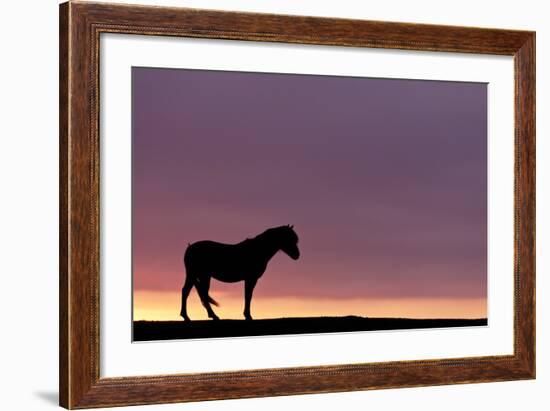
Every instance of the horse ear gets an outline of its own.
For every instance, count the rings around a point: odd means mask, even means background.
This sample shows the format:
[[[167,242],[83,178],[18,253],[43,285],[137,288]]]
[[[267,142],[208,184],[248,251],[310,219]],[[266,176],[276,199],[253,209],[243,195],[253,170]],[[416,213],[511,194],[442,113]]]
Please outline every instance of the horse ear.
[[[289,228],[293,229],[294,225],[292,224],[293,225],[289,225]]]

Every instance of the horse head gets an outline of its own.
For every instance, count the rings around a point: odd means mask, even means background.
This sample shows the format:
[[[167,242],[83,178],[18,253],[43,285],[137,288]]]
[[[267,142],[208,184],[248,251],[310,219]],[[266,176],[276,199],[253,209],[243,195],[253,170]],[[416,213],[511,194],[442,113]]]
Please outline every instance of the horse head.
[[[292,225],[285,225],[277,228],[277,235],[279,243],[280,250],[287,254],[291,258],[296,261],[300,256],[300,252],[297,244],[299,240],[298,236],[294,230]]]

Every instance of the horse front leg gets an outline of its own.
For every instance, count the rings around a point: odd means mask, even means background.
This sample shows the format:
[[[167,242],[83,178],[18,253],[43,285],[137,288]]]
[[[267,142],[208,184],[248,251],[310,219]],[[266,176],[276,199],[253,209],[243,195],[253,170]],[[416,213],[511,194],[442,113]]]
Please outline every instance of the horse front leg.
[[[252,300],[253,291],[257,281],[257,279],[246,279],[245,282],[245,301],[244,316],[246,320],[252,320],[251,314],[250,312],[251,298]]]

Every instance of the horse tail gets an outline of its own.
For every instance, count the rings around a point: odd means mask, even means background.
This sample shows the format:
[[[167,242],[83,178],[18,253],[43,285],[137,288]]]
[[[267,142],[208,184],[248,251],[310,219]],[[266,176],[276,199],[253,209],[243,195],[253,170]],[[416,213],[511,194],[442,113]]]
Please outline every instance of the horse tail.
[[[219,307],[219,303],[215,300],[209,295],[207,295],[207,296],[209,303],[215,306]]]
[[[194,265],[196,265],[196,260],[193,259],[193,246],[199,243],[189,243],[186,249],[184,256],[184,264],[186,271],[186,275],[188,280],[193,282],[197,288],[199,290],[199,286],[198,285],[200,281],[199,277],[196,274]],[[200,291],[199,292],[200,299],[203,300],[203,305],[205,304],[204,300],[207,300],[208,303],[219,307],[219,303],[208,294]]]
[[[202,301],[203,301],[203,306],[206,302],[203,300],[207,300],[207,302],[215,306],[219,307],[219,303],[211,297],[208,293],[204,293],[205,290],[200,291],[200,289],[198,285],[200,280],[196,279],[198,280],[195,280],[195,285],[199,291],[199,295]]]

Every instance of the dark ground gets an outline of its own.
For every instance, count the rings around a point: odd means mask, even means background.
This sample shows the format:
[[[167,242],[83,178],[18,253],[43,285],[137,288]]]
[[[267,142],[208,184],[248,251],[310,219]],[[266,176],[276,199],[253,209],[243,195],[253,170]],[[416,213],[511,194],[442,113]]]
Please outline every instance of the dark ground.
[[[487,326],[487,319],[417,319],[395,318],[372,318],[349,316],[347,317],[314,317],[294,318],[262,319],[249,321],[243,320],[204,320],[188,322],[180,321],[134,321],[133,334],[134,341],[150,341],[159,340],[233,337],[271,335],[324,333],[339,332],[386,330],[430,328]]]

